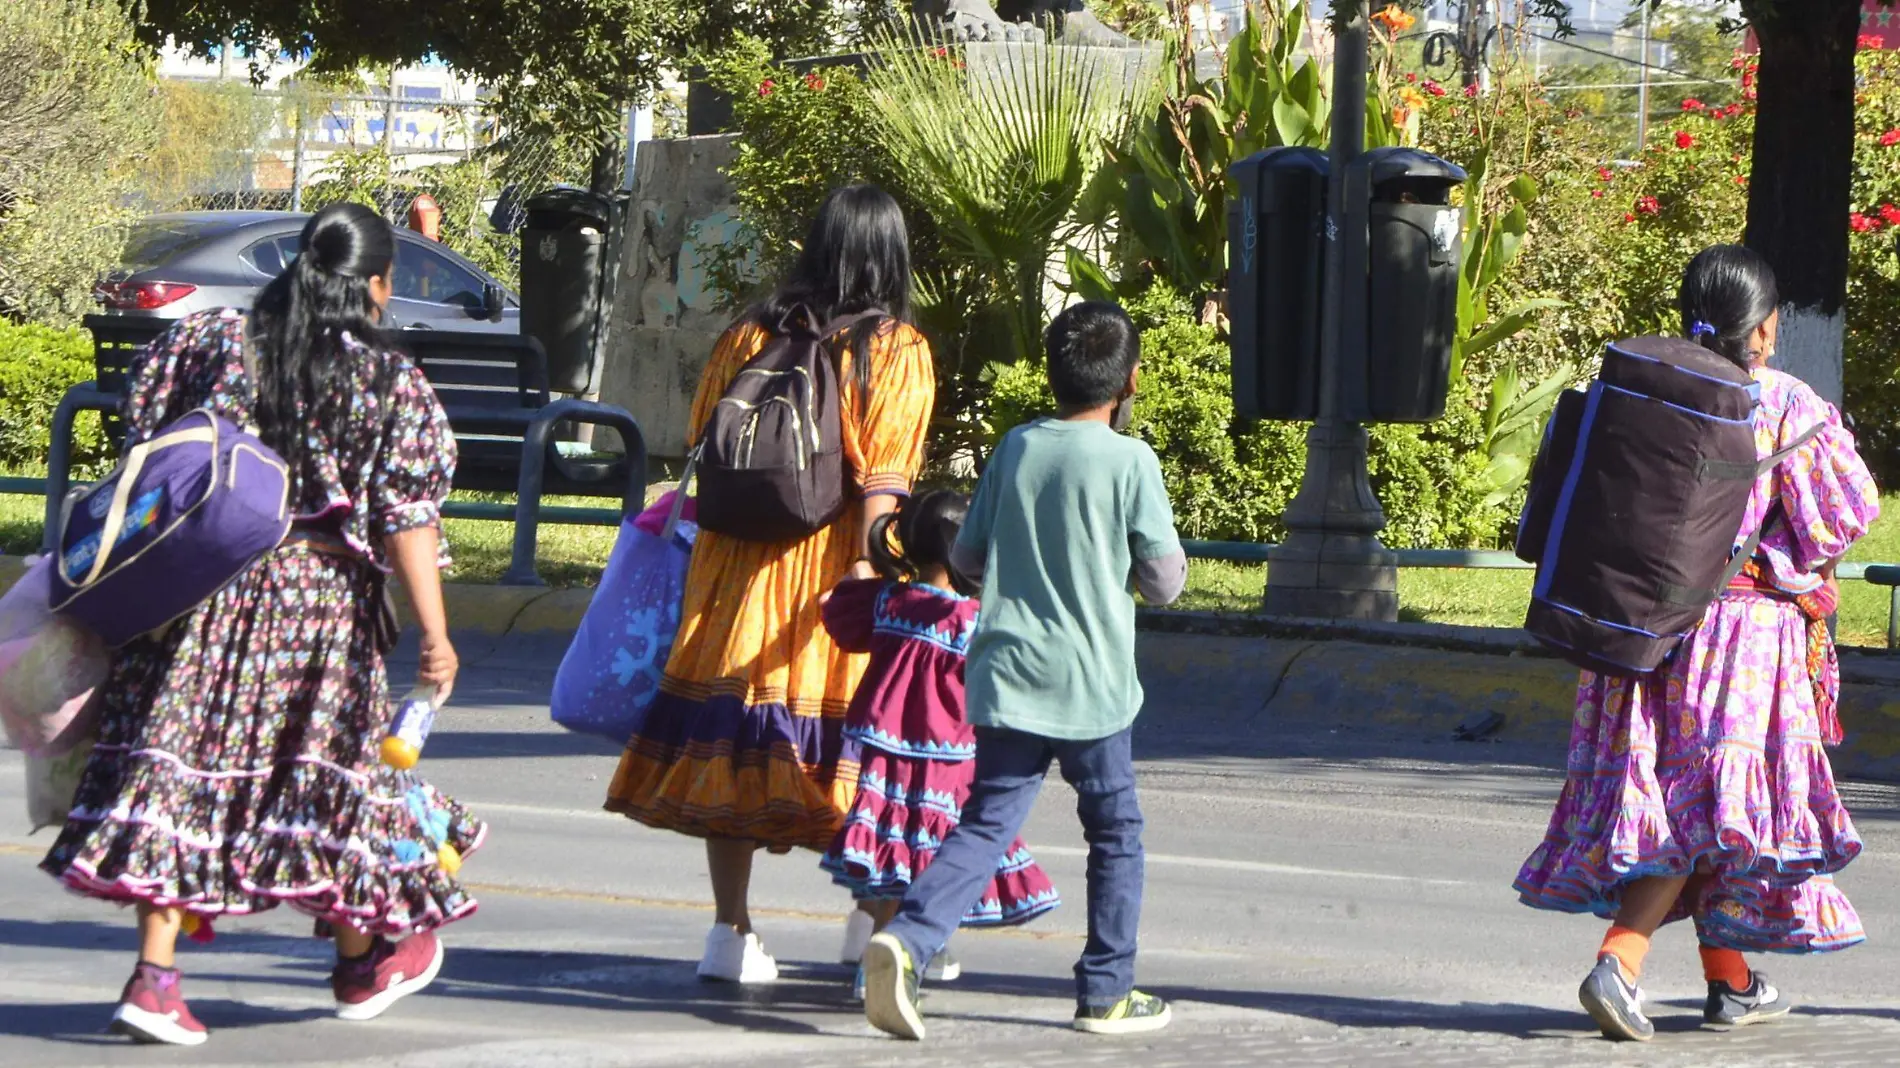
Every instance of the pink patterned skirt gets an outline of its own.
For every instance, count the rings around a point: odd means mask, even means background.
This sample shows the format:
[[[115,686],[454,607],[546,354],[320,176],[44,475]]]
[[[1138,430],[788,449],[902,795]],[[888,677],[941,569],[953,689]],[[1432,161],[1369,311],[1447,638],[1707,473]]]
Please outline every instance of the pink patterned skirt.
[[[1543,842],[1527,860],[1514,883],[1524,903],[1537,908],[1614,917],[1624,885],[1640,877],[1706,874],[1698,900],[1680,901],[1668,920],[1694,917],[1703,942],[1749,952],[1813,953],[1848,948],[1866,939],[1857,913],[1831,879],[1864,848],[1839,795],[1823,744],[1807,664],[1807,621],[1792,603],[1756,594],[1732,593],[1720,598],[1668,664],[1648,678],[1582,675],[1570,746],[1567,779]]]

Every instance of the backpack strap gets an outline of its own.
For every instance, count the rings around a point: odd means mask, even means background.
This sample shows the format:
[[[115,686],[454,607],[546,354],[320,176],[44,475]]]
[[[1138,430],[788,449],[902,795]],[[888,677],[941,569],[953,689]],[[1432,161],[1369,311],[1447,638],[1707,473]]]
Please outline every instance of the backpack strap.
[[[891,318],[887,312],[878,308],[871,308],[861,312],[838,316],[824,327],[821,336],[828,340],[858,325],[866,320]]]
[[[1775,515],[1775,509],[1771,507],[1761,524],[1753,531],[1733,556],[1717,588],[1718,592],[1728,587],[1755,554],[1765,534],[1766,528]],[[1800,435],[1788,446],[1761,460],[1756,466],[1756,478],[1769,472],[1818,437],[1826,425],[1824,421],[1818,422]]]
[[[1697,471],[1702,478],[1751,481],[1769,472],[1815,439],[1825,427],[1825,422],[1820,422],[1806,430],[1789,445],[1752,465],[1719,461],[1704,461]],[[1734,552],[1713,592],[1718,597],[1728,587],[1757,552],[1776,511],[1772,505],[1761,524],[1754,528]],[[1692,605],[1703,603],[1710,599],[1711,591],[1687,589],[1679,586],[1665,584],[1658,592],[1658,598],[1671,604]]]

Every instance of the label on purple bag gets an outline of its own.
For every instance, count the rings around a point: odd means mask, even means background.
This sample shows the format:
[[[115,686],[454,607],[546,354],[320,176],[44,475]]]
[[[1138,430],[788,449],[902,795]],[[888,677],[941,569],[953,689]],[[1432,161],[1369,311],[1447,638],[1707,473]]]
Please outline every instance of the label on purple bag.
[[[150,490],[129,505],[123,526],[114,545],[115,548],[154,524],[165,493],[165,487],[161,485]],[[90,570],[98,551],[101,531],[92,531],[61,555],[61,569],[69,581],[76,583],[82,580]],[[112,495],[108,492],[94,493],[94,503],[101,497],[109,502]]]

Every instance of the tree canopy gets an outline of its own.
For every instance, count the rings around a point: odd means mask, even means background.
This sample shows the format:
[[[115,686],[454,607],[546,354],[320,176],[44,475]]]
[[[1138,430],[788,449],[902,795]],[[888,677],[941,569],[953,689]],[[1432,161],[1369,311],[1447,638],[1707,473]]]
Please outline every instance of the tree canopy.
[[[624,107],[652,99],[668,69],[677,69],[683,58],[743,31],[790,55],[820,50],[847,28],[841,6],[830,0],[466,0],[455,4],[336,0],[316,5],[305,0],[145,0],[136,10],[146,41],[161,45],[167,38],[200,54],[211,54],[229,42],[244,56],[267,57],[283,52],[309,59],[316,72],[348,71],[435,59],[494,88],[501,117],[519,130],[544,127],[556,120],[564,133],[599,136],[618,130]],[[874,2],[863,6],[881,14],[892,5]]]

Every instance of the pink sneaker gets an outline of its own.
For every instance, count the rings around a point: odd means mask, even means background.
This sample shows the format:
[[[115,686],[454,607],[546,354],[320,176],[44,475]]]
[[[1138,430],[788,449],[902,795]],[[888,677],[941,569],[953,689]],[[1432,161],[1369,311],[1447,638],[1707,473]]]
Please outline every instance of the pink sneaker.
[[[422,932],[394,943],[378,937],[367,959],[359,962],[339,962],[331,976],[338,1018],[362,1022],[378,1017],[400,999],[425,988],[437,977],[445,951],[433,932]]]
[[[181,992],[179,971],[140,962],[126,985],[120,1003],[114,1013],[110,1030],[141,1043],[196,1046],[207,1042],[208,1031],[192,1014]]]

